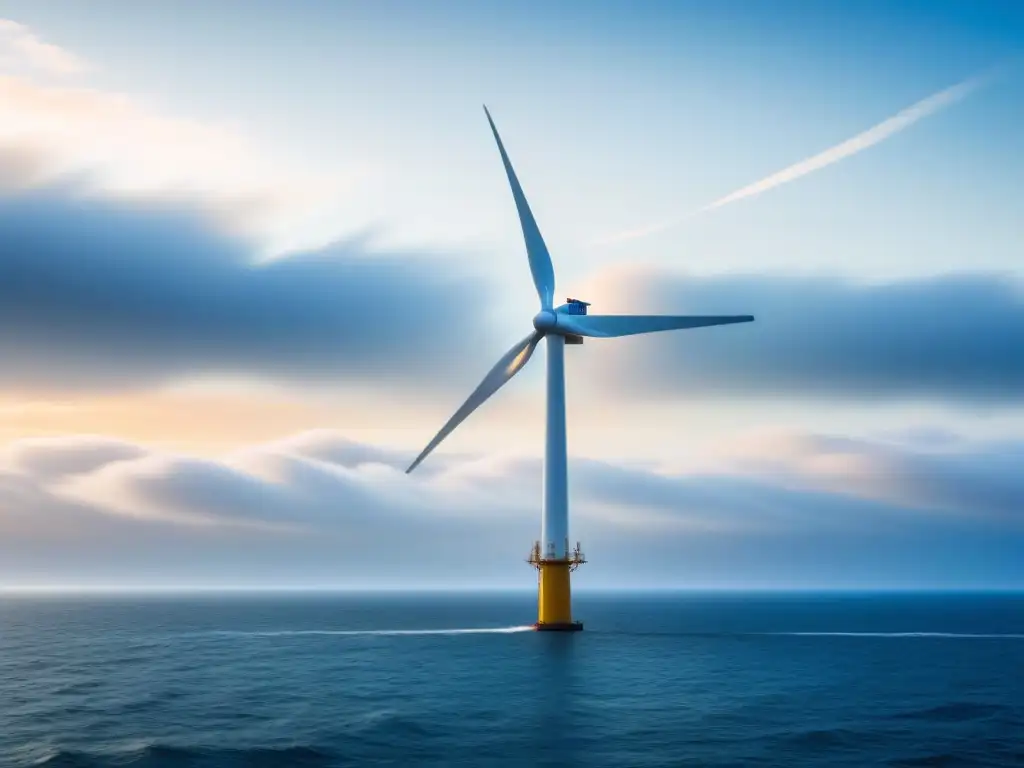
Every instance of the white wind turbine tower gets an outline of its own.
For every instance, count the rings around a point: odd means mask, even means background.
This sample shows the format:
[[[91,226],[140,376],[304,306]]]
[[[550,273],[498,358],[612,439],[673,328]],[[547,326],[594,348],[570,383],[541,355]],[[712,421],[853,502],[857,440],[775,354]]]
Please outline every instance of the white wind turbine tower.
[[[558,307],[553,306],[555,280],[551,258],[490,114],[484,106],[485,112],[502,159],[520,219],[533,280],[540,300],[540,310],[533,319],[534,331],[510,349],[491,370],[476,389],[430,442],[406,471],[411,472],[464,420],[526,365],[541,340],[546,340],[547,356],[546,394],[547,398],[545,455],[543,483],[542,537],[535,545],[529,561],[539,570],[538,630],[580,630],[583,624],[572,621],[569,573],[584,561],[578,545],[570,551],[568,529],[567,460],[564,354],[566,344],[582,344],[584,337],[606,338],[753,321],[753,316],[685,316],[589,315],[586,302],[573,299]]]

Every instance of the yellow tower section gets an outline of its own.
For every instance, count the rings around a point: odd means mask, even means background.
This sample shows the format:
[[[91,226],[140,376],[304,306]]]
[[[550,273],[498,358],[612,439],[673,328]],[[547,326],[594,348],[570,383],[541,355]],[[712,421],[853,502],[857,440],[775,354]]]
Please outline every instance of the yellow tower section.
[[[538,620],[534,627],[537,631],[579,631],[583,629],[582,622],[573,622],[571,607],[571,593],[570,574],[586,561],[581,551],[579,543],[571,554],[563,558],[542,558],[540,542],[536,542],[527,561],[538,570]]]

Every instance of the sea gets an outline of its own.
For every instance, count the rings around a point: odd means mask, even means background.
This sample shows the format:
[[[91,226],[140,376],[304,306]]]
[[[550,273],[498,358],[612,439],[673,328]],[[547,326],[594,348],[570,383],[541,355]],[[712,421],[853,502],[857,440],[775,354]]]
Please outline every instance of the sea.
[[[93,768],[120,766],[230,768],[365,766],[566,766],[646,768],[675,766],[1024,766],[1024,594],[578,593],[573,606],[586,629],[572,634],[530,632],[536,596],[528,593],[296,593],[0,595],[0,765]]]

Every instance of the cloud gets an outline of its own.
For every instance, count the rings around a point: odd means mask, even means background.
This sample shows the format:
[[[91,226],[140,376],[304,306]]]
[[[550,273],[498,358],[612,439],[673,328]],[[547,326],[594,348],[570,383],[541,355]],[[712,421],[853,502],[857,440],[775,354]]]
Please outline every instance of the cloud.
[[[69,393],[90,389],[114,392],[197,381],[259,378],[272,382],[337,385],[341,381],[409,392],[400,382],[414,372],[424,375],[428,389],[460,376],[462,364],[476,372],[474,352],[491,319],[482,311],[473,325],[450,334],[484,284],[461,264],[440,254],[380,251],[370,247],[363,222],[332,215],[331,231],[358,233],[324,246],[302,248],[296,243],[324,241],[323,214],[345,196],[351,176],[339,179],[288,169],[236,127],[172,116],[135,96],[78,85],[55,84],[34,70],[0,73],[0,376],[0,388]],[[45,55],[28,29],[9,21],[0,30],[23,49]]]
[[[1008,277],[989,273],[965,273],[881,283],[855,283],[824,277],[762,276],[755,275],[689,279],[677,273],[629,268],[609,271],[594,280],[587,294],[597,312],[629,312],[683,314],[753,314],[757,321],[748,325],[661,334],[593,344],[579,359],[592,386],[613,393],[624,389],[656,396],[790,398],[866,401],[878,398],[983,403],[1019,401],[1024,381],[1024,298],[1019,283]]]
[[[464,386],[467,365],[470,375],[489,364],[474,351],[489,334],[486,314],[471,326],[464,323],[468,305],[483,285],[463,263],[434,254],[376,252],[357,239],[256,264],[248,244],[217,230],[202,210],[177,206],[105,201],[79,197],[70,189],[49,187],[0,199],[0,386],[40,391],[125,390],[193,377],[248,376],[292,383],[370,383],[385,390],[416,372],[440,387],[455,378]]]
[[[66,479],[52,487],[58,496],[93,504],[106,513],[185,525],[287,529],[291,520],[288,495],[275,484],[218,463],[183,457],[144,455],[137,458],[110,463],[82,476]]]
[[[5,460],[11,469],[30,475],[42,481],[55,480],[66,476],[88,473],[116,462],[138,458],[146,454],[142,448],[129,442],[100,436],[77,435],[69,437],[28,438],[19,440],[7,449]]]
[[[0,387],[41,392],[125,391],[196,379],[255,378],[287,384],[371,386],[406,393],[427,387],[468,389],[505,346],[485,310],[472,298],[488,294],[485,276],[465,261],[436,254],[378,252],[359,239],[258,263],[248,243],[220,230],[201,207],[81,198],[73,187],[49,186],[0,197],[0,356]],[[681,274],[630,268],[601,272],[586,291],[597,312],[754,314],[755,324],[588,343],[577,363],[595,391],[616,394],[626,389],[660,397],[822,398],[827,400],[916,399],[953,402],[1013,402],[1024,387],[1024,299],[1017,282],[996,274],[968,273],[882,283],[853,283],[833,278],[759,275],[688,278]],[[464,323],[469,310],[478,321]]]
[[[536,459],[499,455],[456,458],[440,453],[419,477],[401,473],[408,456],[321,431],[249,448],[218,460],[168,454],[142,446],[72,467],[67,455],[100,456],[79,438],[11,446],[13,455],[53,453],[55,458],[0,471],[0,583],[245,584],[449,585],[528,584],[529,577],[520,561],[538,532],[541,467]],[[1024,445],[956,443],[955,449],[929,453],[909,444],[860,441],[816,435],[781,435],[738,441],[707,466],[669,472],[585,460],[572,462],[573,535],[582,539],[592,558],[593,584],[641,585],[842,584],[1022,585],[1019,549],[1024,542],[1024,484],[1017,470]]]
[[[342,230],[325,228],[324,221],[353,191],[358,168],[327,176],[319,170],[298,168],[277,156],[272,148],[258,145],[244,130],[235,125],[177,117],[137,96],[78,85],[53,84],[32,75],[0,73],[0,170],[9,171],[0,182],[0,192],[62,182],[75,184],[83,195],[111,199],[201,202],[207,211],[218,214],[224,224],[276,251],[297,240],[296,228],[317,226],[304,242],[317,242]]]
[[[247,243],[219,230],[200,208],[84,199],[67,187],[46,187],[0,198],[0,356],[0,386],[37,392],[126,391],[197,379],[254,378],[287,384],[372,386],[408,394],[425,386],[467,391],[505,345],[486,311],[473,298],[487,294],[486,278],[464,260],[434,254],[377,252],[359,239],[257,264]],[[576,363],[596,393],[617,394],[625,390],[661,397],[814,398],[863,402],[877,398],[986,403],[1015,401],[1024,385],[1024,300],[1017,282],[993,273],[966,273],[882,283],[855,283],[827,277],[757,275],[689,278],[677,273],[629,268],[601,272],[585,292],[597,312],[754,314],[754,324],[587,343]],[[473,312],[477,322],[465,324],[466,312]]]
[[[732,203],[758,195],[834,164],[878,144],[908,128],[917,122],[960,101],[991,80],[994,73],[985,73],[949,87],[931,95],[901,110],[894,115],[849,139],[724,196],[689,214],[656,224],[611,235],[596,241],[602,244],[621,242],[640,238],[666,230],[698,214],[708,212]]]
[[[741,446],[732,448],[718,470],[770,481],[781,486],[811,489],[826,493],[839,493],[911,509],[929,510],[1024,523],[1021,504],[1024,499],[1024,481],[1015,470],[1024,460],[1024,441],[993,442],[979,446],[947,437],[948,442],[930,448],[898,442],[879,442],[836,436],[776,433],[745,440]]]
[[[46,151],[35,147],[23,147],[16,151],[0,148],[0,194],[10,194],[45,183],[52,174],[51,157]]]
[[[71,52],[58,46],[41,40],[29,27],[9,19],[0,19],[0,66],[5,68],[26,66],[46,74],[64,76],[81,74],[90,68],[86,62]]]

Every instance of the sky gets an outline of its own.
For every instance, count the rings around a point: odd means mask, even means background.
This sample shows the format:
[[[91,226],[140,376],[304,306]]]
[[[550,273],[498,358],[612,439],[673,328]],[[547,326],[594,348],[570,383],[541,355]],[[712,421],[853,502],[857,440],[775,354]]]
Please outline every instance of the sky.
[[[579,588],[1024,589],[1024,258],[1024,8],[1012,1],[815,3],[527,1],[506,7],[456,0],[289,5],[261,0],[58,3],[0,0],[0,588],[309,587],[533,587],[526,557],[540,527],[544,354],[469,419],[411,476],[404,469],[504,352],[529,331],[536,301],[514,205],[481,105],[492,113],[555,262],[556,296],[587,299],[593,313],[754,314],[756,323],[588,343],[568,350],[571,533],[589,555]]]

